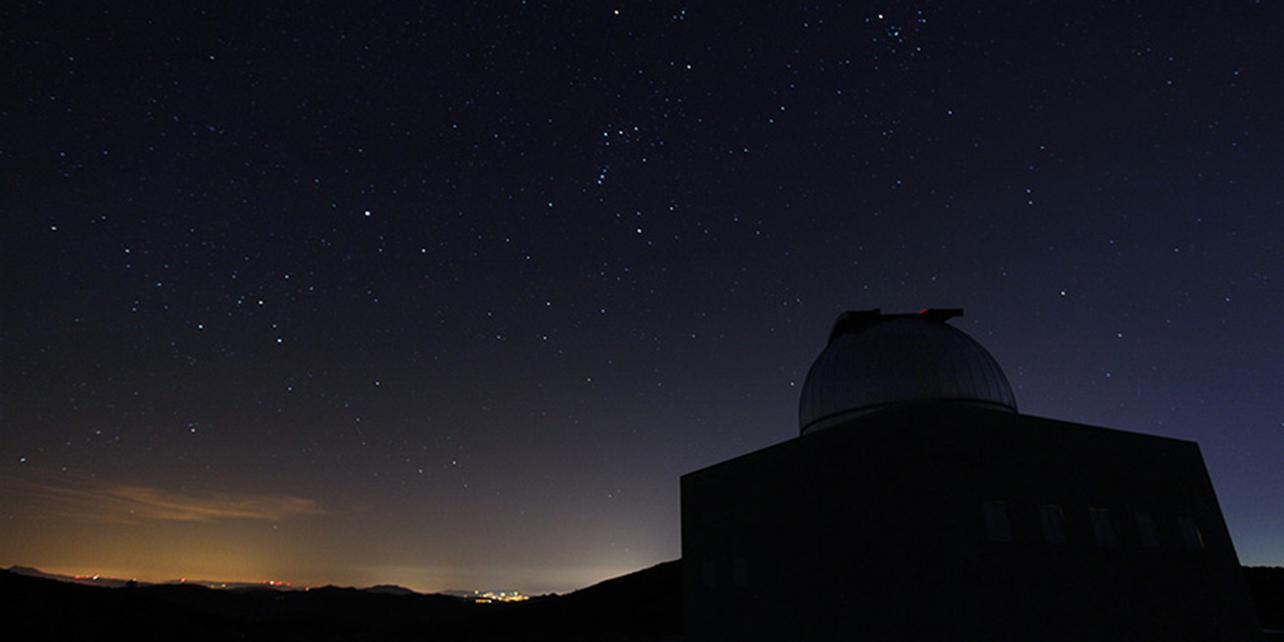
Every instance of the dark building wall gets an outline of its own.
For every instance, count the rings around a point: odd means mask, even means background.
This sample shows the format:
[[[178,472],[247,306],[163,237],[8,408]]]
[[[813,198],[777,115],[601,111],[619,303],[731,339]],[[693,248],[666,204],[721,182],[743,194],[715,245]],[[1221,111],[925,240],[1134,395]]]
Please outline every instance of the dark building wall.
[[[939,404],[889,410],[740,457],[682,477],[683,578],[687,633],[694,640],[881,638],[892,639],[1187,640],[1261,640],[1237,560],[1198,448],[1194,443],[957,405]],[[1059,507],[1064,541],[1045,530],[1044,506]]]

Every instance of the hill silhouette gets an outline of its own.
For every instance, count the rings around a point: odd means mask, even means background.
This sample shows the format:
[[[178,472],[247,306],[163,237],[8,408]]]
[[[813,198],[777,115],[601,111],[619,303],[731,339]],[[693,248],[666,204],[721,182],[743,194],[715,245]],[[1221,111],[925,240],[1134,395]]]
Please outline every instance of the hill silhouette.
[[[681,628],[680,561],[670,561],[564,595],[541,596],[518,604],[475,604],[471,599],[447,595],[414,593],[400,587],[344,588],[330,586],[308,590],[281,591],[268,588],[211,589],[201,586],[172,584],[119,587],[89,586],[36,576],[39,572],[23,574],[0,570],[0,604],[5,605],[5,639],[38,640],[110,639],[151,640],[424,640],[486,642],[502,640],[557,641],[658,641],[679,639]],[[1284,630],[1284,567],[1244,567],[1262,627],[1275,631]],[[1267,640],[1284,640],[1284,633],[1271,632]]]
[[[681,629],[681,590],[680,561],[670,561],[576,591],[567,595],[540,597],[468,621],[456,623],[447,639],[487,641],[491,640],[568,641],[625,641],[662,640],[675,638]]]
[[[471,599],[437,594],[330,587],[291,591],[256,588],[218,590],[194,585],[164,584],[114,588],[85,585],[0,570],[0,604],[5,604],[7,639],[38,640],[107,639],[156,640],[473,640],[660,640],[677,633],[680,627],[679,566],[674,560],[565,595],[545,596],[514,604],[475,604]]]

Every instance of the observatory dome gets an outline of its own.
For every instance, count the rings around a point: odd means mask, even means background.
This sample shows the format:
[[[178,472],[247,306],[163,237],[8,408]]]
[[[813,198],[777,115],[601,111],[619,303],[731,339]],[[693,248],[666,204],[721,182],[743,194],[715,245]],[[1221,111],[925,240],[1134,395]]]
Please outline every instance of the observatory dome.
[[[949,319],[962,314],[961,310],[924,310],[916,314],[883,314],[876,310],[845,312],[835,322],[828,344],[812,365],[802,390],[800,402],[800,428],[802,434],[841,423],[855,416],[897,404],[913,402],[944,401],[979,404],[1015,412],[1016,402],[1007,378],[991,354],[964,332],[948,324]]]

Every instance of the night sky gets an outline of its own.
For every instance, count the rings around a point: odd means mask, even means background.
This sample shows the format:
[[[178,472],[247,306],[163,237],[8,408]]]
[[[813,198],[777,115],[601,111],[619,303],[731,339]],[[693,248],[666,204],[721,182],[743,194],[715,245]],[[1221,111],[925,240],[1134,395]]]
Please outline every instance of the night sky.
[[[1077,2],[974,8],[971,3],[870,5],[553,3],[328,6],[89,8],[7,3],[0,16],[4,87],[0,94],[0,564],[158,580],[179,577],[474,589],[568,590],[680,555],[678,475],[796,436],[799,386],[840,310],[965,307],[955,324],[985,344],[1008,373],[1022,412],[1199,441],[1243,563],[1284,564],[1284,6],[1235,1],[1196,7]]]

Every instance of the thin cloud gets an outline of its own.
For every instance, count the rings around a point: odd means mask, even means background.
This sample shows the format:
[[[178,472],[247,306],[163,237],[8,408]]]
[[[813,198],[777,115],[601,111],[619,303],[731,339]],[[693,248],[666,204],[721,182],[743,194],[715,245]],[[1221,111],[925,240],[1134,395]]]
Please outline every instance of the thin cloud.
[[[319,504],[311,499],[288,496],[212,494],[201,496],[176,493],[155,488],[139,486],[118,486],[102,489],[103,496],[130,506],[132,511],[144,518],[168,521],[211,521],[235,519],[277,521],[300,515],[313,515],[322,513]]]
[[[200,493],[172,491],[152,486],[109,483],[82,479],[29,481],[10,478],[4,481],[6,485],[20,489],[32,496],[46,500],[46,508],[58,508],[61,515],[101,521],[120,522],[166,521],[173,522],[207,522],[240,520],[281,521],[296,517],[326,514],[321,505],[313,499],[284,495],[210,492]]]

